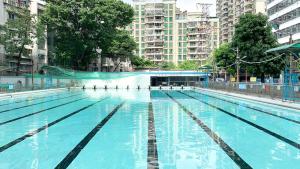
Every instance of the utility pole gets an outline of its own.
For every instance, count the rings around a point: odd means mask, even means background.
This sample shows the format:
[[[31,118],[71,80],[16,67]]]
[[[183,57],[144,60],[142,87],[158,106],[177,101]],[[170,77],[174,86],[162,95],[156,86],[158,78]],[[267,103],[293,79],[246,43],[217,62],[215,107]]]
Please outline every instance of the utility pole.
[[[236,54],[237,60],[237,81],[239,84],[240,81],[240,77],[239,79],[240,74],[239,76],[240,72],[239,69],[240,71],[240,58],[239,53],[239,49],[238,47],[236,52],[238,53]]]

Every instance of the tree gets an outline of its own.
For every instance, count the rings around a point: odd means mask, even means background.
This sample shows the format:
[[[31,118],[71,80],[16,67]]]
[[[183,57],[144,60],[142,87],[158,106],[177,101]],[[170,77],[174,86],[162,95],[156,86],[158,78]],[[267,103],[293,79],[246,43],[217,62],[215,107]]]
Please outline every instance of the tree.
[[[133,21],[134,11],[131,6],[119,0],[49,0],[46,8],[40,19],[40,25],[46,25],[48,32],[53,32],[54,36],[54,47],[55,49],[54,54],[59,65],[67,64],[75,69],[86,70],[90,61],[98,56],[97,49],[102,49],[103,53],[108,54],[112,44],[116,46],[116,34],[120,33],[119,30],[124,28]]]
[[[181,63],[180,63],[178,67],[180,68],[178,69],[185,70],[198,70],[199,66],[200,66],[198,62],[189,60],[185,61]]]
[[[138,68],[153,68],[158,66],[153,62],[147,59],[145,59],[141,57],[137,56],[134,56],[129,59],[131,59],[131,63]]]
[[[248,56],[242,60],[249,62],[260,62],[275,57],[271,55],[266,55],[265,53],[268,49],[273,48],[277,46],[277,41],[271,30],[273,30],[268,22],[268,17],[262,14],[245,14],[240,17],[240,21],[235,27],[235,34],[233,39],[232,46],[239,49],[241,58]],[[250,74],[262,77],[262,82],[264,82],[265,75],[278,75],[283,68],[284,67],[284,63],[283,59],[279,58],[280,59],[273,60],[269,62],[256,64],[242,64],[241,67],[247,70]]]
[[[26,56],[29,57],[29,53],[27,49],[26,48],[27,46],[31,46],[33,42],[32,40],[37,34],[37,29],[35,20],[35,16],[31,15],[29,10],[21,8],[14,8],[9,12],[14,13],[15,17],[15,19],[9,19],[5,24],[5,25],[0,26],[0,44],[4,45],[5,53],[6,53],[6,57],[15,58],[17,62],[16,65],[16,75],[17,77],[20,73],[20,69],[21,61],[22,56]]]
[[[225,43],[221,45],[219,45],[221,46],[213,51],[213,55],[216,66],[220,69],[224,69],[224,70],[232,75],[234,74],[236,70],[235,65],[233,65],[236,61],[236,57],[234,53],[233,49],[231,49],[231,45],[229,43]]]
[[[164,70],[172,70],[176,69],[176,67],[174,63],[170,62],[164,62],[160,64],[159,67]]]
[[[118,30],[113,38],[109,47],[107,51],[109,53],[103,53],[104,56],[106,56],[119,59],[119,62],[116,67],[117,68],[121,62],[122,59],[130,58],[134,56],[134,55],[133,51],[137,49],[137,45],[134,39],[130,36],[129,32],[128,32],[124,30]]]

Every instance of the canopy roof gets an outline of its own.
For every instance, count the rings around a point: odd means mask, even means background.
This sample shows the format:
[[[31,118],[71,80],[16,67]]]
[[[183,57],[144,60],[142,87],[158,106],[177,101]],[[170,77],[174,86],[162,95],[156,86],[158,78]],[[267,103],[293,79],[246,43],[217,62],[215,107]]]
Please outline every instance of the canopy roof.
[[[210,70],[214,68],[210,65],[204,65],[198,68],[201,70]]]
[[[293,52],[295,54],[296,54],[300,53],[300,43],[293,43],[295,44],[290,44],[284,45],[274,48],[267,50],[266,53],[278,53]]]

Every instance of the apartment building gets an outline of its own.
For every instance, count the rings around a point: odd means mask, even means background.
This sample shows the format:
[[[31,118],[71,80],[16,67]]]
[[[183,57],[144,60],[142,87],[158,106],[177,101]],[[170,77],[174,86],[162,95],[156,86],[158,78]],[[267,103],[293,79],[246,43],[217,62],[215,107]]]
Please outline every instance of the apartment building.
[[[137,55],[142,56],[155,62],[159,63],[164,61],[173,62],[175,58],[173,54],[174,34],[176,30],[174,26],[176,21],[175,22],[176,12],[176,0],[164,0],[160,2],[150,2],[146,0],[134,0],[133,7],[135,11],[135,20],[129,28],[132,32],[132,34],[138,44],[138,48]]]
[[[25,47],[26,49],[26,54],[23,55],[21,59],[21,64],[20,71],[23,73],[30,73],[33,65],[34,71],[37,71],[42,65],[47,64],[48,59],[47,56],[47,41],[38,41],[37,39],[33,39],[33,44]],[[30,13],[38,16],[43,10],[46,4],[45,0],[0,0],[0,24],[5,24],[8,19],[13,19],[17,17],[14,12],[13,8],[28,8],[30,11]],[[15,74],[15,69],[8,69],[16,67],[17,63],[17,59],[12,57],[8,58],[5,56],[5,52],[4,47],[0,45],[0,65],[4,65],[5,70],[6,68],[5,74]]]
[[[128,28],[138,44],[138,49],[136,52],[137,55],[148,59],[157,63],[168,62],[172,62],[177,65],[179,63],[186,60],[194,60],[199,62],[205,64],[205,61],[213,49],[219,45],[219,35],[217,29],[211,29],[211,27],[219,27],[219,23],[218,19],[209,17],[203,17],[203,13],[199,12],[192,13],[183,11],[176,7],[176,0],[162,0],[158,1],[144,0],[133,0],[133,7],[135,11],[135,20]],[[212,38],[218,38],[214,41]],[[203,27],[210,27],[206,28]]]
[[[202,65],[206,64],[207,59],[215,48],[218,48],[219,44],[219,21],[217,17],[203,16],[203,12],[190,12],[185,15],[187,16],[177,20],[178,36],[178,63],[182,62],[186,60],[191,60],[198,61]]]
[[[219,18],[220,22],[220,43],[226,43],[231,42],[232,39],[234,34],[235,24],[237,24],[240,16],[246,13],[261,13],[266,14],[266,0],[217,0],[217,17]]]
[[[295,42],[300,42],[300,1],[298,0],[268,0],[267,3],[267,12],[269,17],[269,21],[273,26],[273,31],[275,34],[280,44],[285,44],[289,43],[291,38]]]

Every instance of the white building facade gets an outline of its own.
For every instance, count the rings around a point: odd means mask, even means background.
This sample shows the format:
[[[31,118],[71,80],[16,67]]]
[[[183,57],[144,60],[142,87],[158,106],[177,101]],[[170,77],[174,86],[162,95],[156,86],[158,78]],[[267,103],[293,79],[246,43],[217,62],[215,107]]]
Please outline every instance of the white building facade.
[[[300,0],[268,0],[267,3],[267,10],[269,18],[269,22],[273,25],[273,31],[275,34],[280,44],[286,44],[290,42],[290,38],[292,37],[293,42],[299,42],[300,40]]]
[[[47,38],[43,41],[38,42],[38,40],[36,39],[31,39],[33,40],[33,44],[25,47],[27,51],[28,55],[24,56],[22,56],[21,60],[20,71],[23,73],[30,73],[33,65],[33,71],[37,71],[43,65],[48,63],[47,50]],[[7,20],[16,18],[17,17],[15,13],[10,9],[17,8],[28,8],[28,9],[32,15],[40,15],[44,9],[46,2],[45,0],[0,0],[0,24],[3,25],[5,24]],[[5,55],[5,51],[3,45],[0,45],[0,65],[4,65],[7,68],[12,68],[16,66],[16,59],[12,58],[6,58]],[[14,74],[15,69],[7,69],[7,74]],[[33,64],[32,63],[33,60]]]

